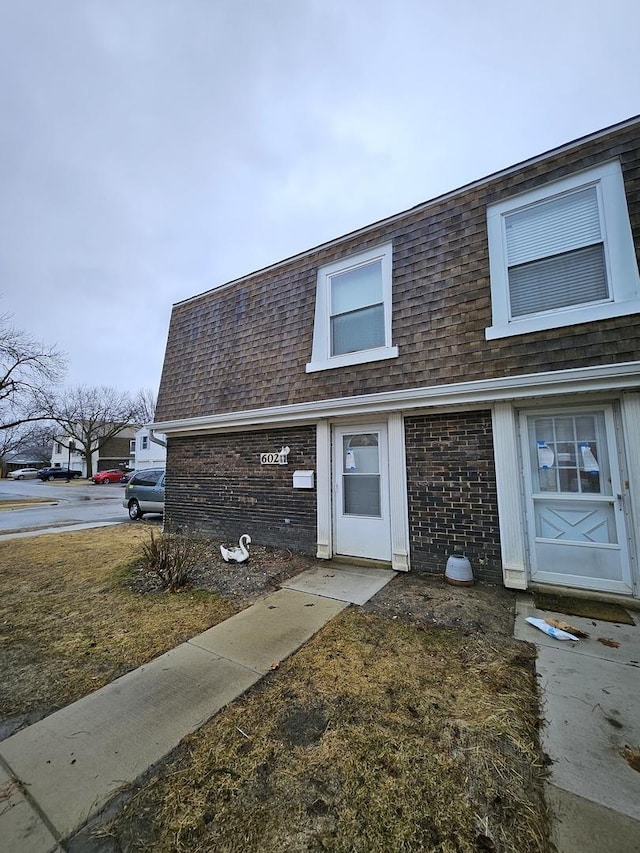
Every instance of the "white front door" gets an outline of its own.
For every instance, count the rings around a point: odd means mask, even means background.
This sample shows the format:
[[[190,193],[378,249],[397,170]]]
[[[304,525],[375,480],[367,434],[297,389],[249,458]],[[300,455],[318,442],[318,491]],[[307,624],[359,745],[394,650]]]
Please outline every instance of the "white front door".
[[[580,410],[524,414],[522,434],[525,464],[531,581],[628,594],[632,591],[623,495],[613,412],[610,406]]]
[[[387,424],[334,428],[333,439],[334,479],[334,513],[335,554],[360,557],[386,561],[391,561],[391,528],[390,521]]]

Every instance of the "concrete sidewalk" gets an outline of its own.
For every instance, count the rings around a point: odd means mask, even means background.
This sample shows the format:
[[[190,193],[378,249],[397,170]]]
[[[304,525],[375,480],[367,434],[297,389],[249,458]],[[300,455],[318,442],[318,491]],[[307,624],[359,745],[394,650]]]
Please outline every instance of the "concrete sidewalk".
[[[535,643],[538,651],[536,665],[543,703],[542,747],[553,763],[546,793],[553,818],[552,840],[560,853],[606,853],[638,853],[640,849],[640,774],[629,765],[623,754],[626,747],[637,751],[640,747],[640,625],[632,626],[536,610],[530,595],[518,595],[515,637]],[[590,637],[577,641],[557,641],[524,621],[527,616],[542,618],[555,617],[588,633]],[[630,611],[636,623],[640,622],[640,613]]]
[[[124,521],[102,521],[61,524],[57,526],[44,527],[40,528],[32,528],[25,530],[0,534],[0,542],[15,539],[67,532],[74,532],[82,530],[111,526],[128,522]]]
[[[9,853],[52,853],[96,814],[120,791],[175,748],[182,740],[263,677],[277,663],[289,656],[350,603],[363,604],[396,574],[391,571],[340,566],[312,570],[291,580],[287,589],[281,589],[252,606],[92,694],[0,742],[0,849]]]

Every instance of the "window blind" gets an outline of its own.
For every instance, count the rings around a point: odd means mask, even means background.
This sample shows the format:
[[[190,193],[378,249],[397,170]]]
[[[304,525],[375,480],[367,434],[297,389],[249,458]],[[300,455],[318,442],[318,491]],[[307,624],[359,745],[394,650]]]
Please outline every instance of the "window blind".
[[[561,255],[533,262],[509,269],[509,290],[511,313],[513,317],[607,299],[608,293],[603,245],[599,244]]]
[[[594,185],[526,208],[505,217],[505,230],[508,268],[510,311],[512,318],[606,299],[609,297],[597,191]]]
[[[384,317],[384,304],[378,304],[336,316],[331,318],[331,356],[384,346],[385,340]]]
[[[343,273],[339,273],[331,276],[331,315],[341,314],[382,301],[382,270],[380,260]]]
[[[566,252],[602,241],[597,191],[595,185],[530,207],[506,216],[505,225],[508,265],[513,266],[541,258]]]

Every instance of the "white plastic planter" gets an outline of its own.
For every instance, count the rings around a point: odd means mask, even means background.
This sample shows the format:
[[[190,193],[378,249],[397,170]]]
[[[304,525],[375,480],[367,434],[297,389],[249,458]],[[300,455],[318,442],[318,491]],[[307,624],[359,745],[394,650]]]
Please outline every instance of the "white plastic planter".
[[[467,557],[460,553],[454,553],[448,558],[445,573],[445,580],[450,584],[458,586],[473,586],[474,580],[471,564]]]

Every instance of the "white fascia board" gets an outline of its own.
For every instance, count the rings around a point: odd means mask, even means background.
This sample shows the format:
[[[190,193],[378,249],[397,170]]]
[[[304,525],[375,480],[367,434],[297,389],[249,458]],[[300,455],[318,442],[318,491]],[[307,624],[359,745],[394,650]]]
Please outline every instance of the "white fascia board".
[[[247,429],[251,427],[311,423],[323,419],[441,407],[463,407],[487,405],[497,401],[547,396],[640,388],[640,361],[609,365],[521,375],[517,376],[410,389],[295,404],[152,423],[150,428],[169,435],[191,434],[234,429]]]

